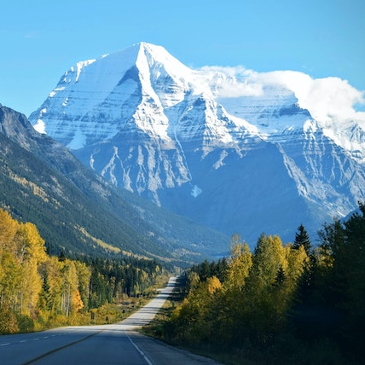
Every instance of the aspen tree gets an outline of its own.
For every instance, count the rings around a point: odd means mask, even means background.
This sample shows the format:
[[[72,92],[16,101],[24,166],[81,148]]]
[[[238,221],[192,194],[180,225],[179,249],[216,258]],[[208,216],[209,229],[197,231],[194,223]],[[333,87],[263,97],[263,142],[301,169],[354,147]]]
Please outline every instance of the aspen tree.
[[[246,279],[249,274],[250,269],[252,265],[252,255],[247,244],[240,242],[238,236],[234,236],[232,240],[231,252],[230,257],[228,261],[227,278],[227,286],[231,288],[242,289],[244,285]]]
[[[38,231],[35,225],[30,223],[20,224],[17,235],[17,246],[18,259],[22,266],[22,272],[23,276],[21,286],[21,294],[22,302],[20,312],[28,315],[35,310],[38,302],[40,293],[42,289],[42,281],[38,269],[42,263],[46,260],[46,255],[44,245],[44,241],[40,236]]]

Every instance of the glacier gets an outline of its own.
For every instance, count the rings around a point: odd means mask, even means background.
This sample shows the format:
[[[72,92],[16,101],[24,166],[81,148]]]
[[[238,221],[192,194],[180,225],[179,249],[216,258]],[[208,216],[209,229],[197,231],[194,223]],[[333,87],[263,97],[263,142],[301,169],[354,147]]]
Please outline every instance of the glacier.
[[[65,73],[44,102],[29,118],[35,129],[50,136],[65,145],[86,165],[100,173],[105,179],[172,211],[231,235],[237,233],[252,246],[261,233],[277,234],[287,241],[293,241],[298,226],[303,223],[313,237],[325,221],[349,214],[365,196],[365,113],[355,112],[352,105],[363,100],[362,95],[344,81],[336,78],[314,79],[302,73],[291,71],[277,71],[262,74],[239,67],[206,67],[194,70],[184,65],[160,46],[142,42],[120,51],[91,60],[79,62]],[[341,99],[335,92],[336,88],[344,93]]]

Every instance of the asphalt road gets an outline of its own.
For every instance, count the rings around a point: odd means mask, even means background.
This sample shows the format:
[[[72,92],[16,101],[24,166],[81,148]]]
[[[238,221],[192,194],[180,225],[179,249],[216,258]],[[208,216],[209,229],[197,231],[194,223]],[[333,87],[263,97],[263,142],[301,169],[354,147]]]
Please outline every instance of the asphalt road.
[[[188,352],[174,348],[163,343],[140,334],[136,330],[151,321],[171,293],[177,278],[171,278],[167,287],[162,290],[156,297],[140,310],[121,322],[114,324],[99,326],[91,326],[65,327],[37,333],[0,336],[0,365],[43,364],[51,365],[112,364],[145,365],[181,365],[218,364],[212,360],[192,354]]]

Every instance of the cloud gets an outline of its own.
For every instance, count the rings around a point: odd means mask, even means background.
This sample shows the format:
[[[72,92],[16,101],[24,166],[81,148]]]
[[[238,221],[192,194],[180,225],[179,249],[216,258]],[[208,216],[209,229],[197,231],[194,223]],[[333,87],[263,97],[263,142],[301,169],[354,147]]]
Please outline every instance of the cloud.
[[[355,119],[365,120],[365,113],[356,111],[354,106],[358,104],[364,104],[364,92],[358,90],[349,84],[348,81],[335,77],[331,77],[314,79],[308,75],[302,72],[292,71],[276,71],[261,73],[246,69],[242,66],[234,67],[204,67],[201,69],[206,77],[216,96],[221,98],[258,97],[262,96],[269,91],[277,89],[278,93],[283,92],[283,88],[294,93],[298,101],[298,105],[302,108],[308,110],[315,119],[324,123],[332,122],[333,118],[342,120]]]
[[[232,98],[246,96],[259,96],[264,94],[262,85],[257,82],[253,83],[249,82],[250,78],[256,72],[246,69],[242,66],[233,67],[205,66],[200,69],[206,82],[208,82],[209,86],[213,91],[215,95],[224,98]]]
[[[298,99],[298,103],[301,108],[308,109],[313,117],[318,120],[324,122],[328,122],[334,117],[342,119],[358,118],[363,113],[357,113],[354,107],[355,105],[364,103],[364,93],[351,86],[347,80],[343,80],[337,77],[331,77],[314,79],[304,73],[292,71],[274,71],[274,72],[259,74],[259,78],[262,83],[269,82],[284,86],[293,92]]]

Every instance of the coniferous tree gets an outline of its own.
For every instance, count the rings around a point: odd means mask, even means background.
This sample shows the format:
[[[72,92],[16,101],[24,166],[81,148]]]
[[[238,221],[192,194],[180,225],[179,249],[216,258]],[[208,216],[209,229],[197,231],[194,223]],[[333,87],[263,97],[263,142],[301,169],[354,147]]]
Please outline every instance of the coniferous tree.
[[[342,339],[351,350],[349,350],[365,356],[361,339],[365,330],[365,316],[364,312],[365,302],[365,204],[359,202],[359,212],[354,213],[349,219],[342,224],[337,221],[333,224],[332,230],[328,230],[330,233],[340,231],[339,235],[331,235],[326,242],[329,246],[333,261],[331,273],[332,284],[329,288],[332,301],[333,301],[343,317],[343,322],[339,330]]]
[[[60,262],[64,262],[66,259],[66,254],[64,249],[62,249],[58,257],[58,259]]]
[[[284,282],[285,282],[286,276],[284,270],[282,266],[280,266],[276,276],[275,281],[273,284],[275,287],[279,287],[283,286]]]
[[[305,227],[304,227],[302,223],[298,228],[298,232],[296,233],[294,243],[292,248],[299,249],[300,246],[303,246],[308,256],[310,255],[311,249],[311,243]]]
[[[200,273],[199,271],[200,280],[202,281],[206,281],[211,275],[210,265],[208,261],[209,260],[205,260],[201,266]]]

